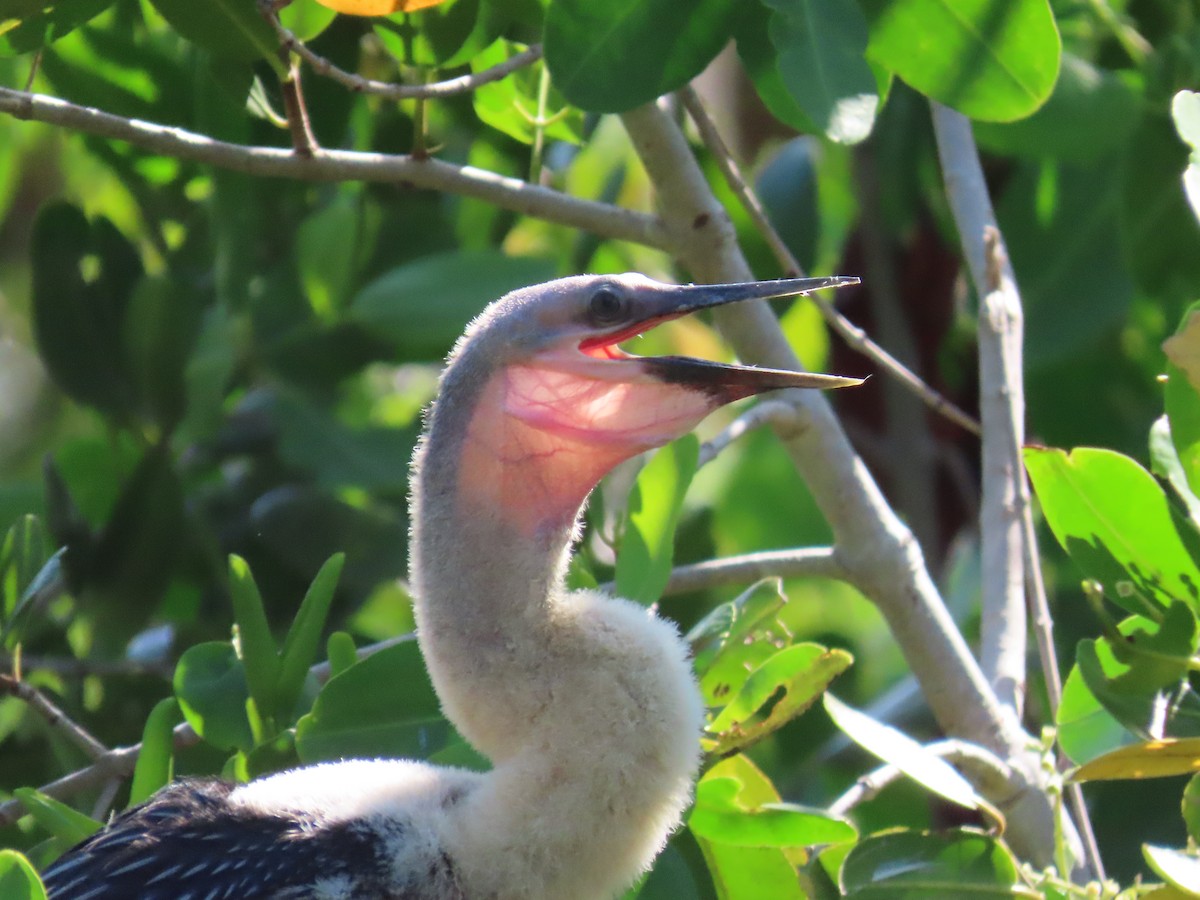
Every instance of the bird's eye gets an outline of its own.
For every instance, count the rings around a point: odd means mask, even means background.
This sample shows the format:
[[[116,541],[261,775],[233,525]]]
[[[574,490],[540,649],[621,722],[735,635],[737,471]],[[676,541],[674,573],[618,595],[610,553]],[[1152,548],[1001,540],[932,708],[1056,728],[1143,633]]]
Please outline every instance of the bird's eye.
[[[598,325],[608,325],[619,321],[625,316],[625,304],[623,298],[610,288],[602,287],[595,291],[590,298],[588,307],[589,315],[593,322]]]

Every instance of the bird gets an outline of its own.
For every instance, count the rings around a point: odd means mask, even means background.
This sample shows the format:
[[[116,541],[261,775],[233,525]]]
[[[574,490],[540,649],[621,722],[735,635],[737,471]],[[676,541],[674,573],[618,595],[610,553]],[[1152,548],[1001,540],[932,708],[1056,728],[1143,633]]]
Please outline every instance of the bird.
[[[682,356],[638,357],[617,346],[667,320],[729,303],[794,296],[858,281],[846,276],[710,285],[673,285],[632,272],[624,275],[577,275],[513,291],[492,303],[468,326],[448,357],[411,464],[410,575],[418,640],[446,718],[492,765],[483,773],[400,759],[345,760],[301,767],[238,785],[215,779],[186,779],[169,785],[59,858],[43,875],[51,900],[515,900],[611,898],[649,868],[686,811],[698,772],[704,710],[686,645],[675,626],[641,605],[595,590],[567,591],[565,576],[587,495],[616,464],[681,437],[721,405],[769,390],[848,386],[860,379],[714,362]]]

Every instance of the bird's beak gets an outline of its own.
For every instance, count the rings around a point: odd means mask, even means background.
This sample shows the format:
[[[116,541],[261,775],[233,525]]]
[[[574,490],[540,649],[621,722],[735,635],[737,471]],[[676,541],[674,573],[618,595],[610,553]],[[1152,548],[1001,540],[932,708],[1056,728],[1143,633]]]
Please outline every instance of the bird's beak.
[[[628,323],[611,334],[590,339],[580,346],[583,351],[613,358],[623,357],[637,364],[644,373],[661,382],[702,391],[723,403],[771,390],[790,388],[837,388],[861,384],[864,379],[721,363],[687,357],[629,357],[616,348],[617,343],[644,332],[663,322],[702,310],[748,300],[766,300],[800,295],[824,288],[855,284],[860,280],[851,275],[712,285],[700,284],[679,286],[657,285],[638,296],[638,308],[646,313],[636,323]]]

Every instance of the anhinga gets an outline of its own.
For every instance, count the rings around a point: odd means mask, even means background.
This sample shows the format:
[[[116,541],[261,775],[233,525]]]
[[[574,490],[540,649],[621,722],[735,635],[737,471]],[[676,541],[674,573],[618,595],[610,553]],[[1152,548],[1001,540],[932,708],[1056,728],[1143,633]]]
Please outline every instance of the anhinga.
[[[738,284],[673,286],[631,275],[572,277],[515,291],[490,305],[468,328],[450,357],[412,465],[412,573],[419,641],[446,717],[494,767],[483,774],[404,760],[355,760],[304,767],[240,785],[197,779],[169,786],[60,858],[44,876],[54,900],[204,900],[270,898],[302,900],[611,898],[649,867],[687,806],[697,768],[703,710],[684,644],[673,626],[631,602],[592,591],[568,592],[562,583],[581,508],[590,490],[613,465],[682,435],[722,404],[771,389],[842,387],[856,379],[721,364],[681,357],[639,358],[616,345],[664,321],[705,308],[746,299],[784,297],[858,281],[839,277]]]

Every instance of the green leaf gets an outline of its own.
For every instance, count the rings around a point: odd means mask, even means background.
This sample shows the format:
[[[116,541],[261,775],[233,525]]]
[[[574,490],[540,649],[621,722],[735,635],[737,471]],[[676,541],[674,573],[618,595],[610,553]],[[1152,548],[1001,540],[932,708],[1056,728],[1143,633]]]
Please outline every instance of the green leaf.
[[[0,548],[0,623],[4,626],[0,631],[0,635],[6,633],[28,589],[48,561],[46,533],[39,518],[28,514],[21,517],[8,531]]]
[[[142,740],[130,787],[129,808],[142,803],[172,780],[174,744],[174,727],[179,721],[181,716],[178,702],[173,698],[164,698],[153,707],[143,727]]]
[[[278,10],[281,23],[301,41],[307,43],[322,34],[333,22],[337,16],[337,12],[316,2],[294,2]]]
[[[1193,842],[1200,840],[1200,775],[1193,775],[1189,780],[1183,792],[1181,803],[1181,813],[1185,823],[1189,839]]]
[[[683,86],[702,71],[728,41],[741,4],[732,0],[610,0],[601,4],[588,0],[556,0],[548,7],[543,41],[546,61],[556,85],[572,103],[595,112],[623,112]]]
[[[277,715],[289,718],[300,697],[310,668],[316,660],[320,645],[320,640],[346,556],[338,552],[326,561],[313,580],[290,627],[280,656],[275,693]]]
[[[941,834],[901,831],[863,838],[847,855],[841,873],[842,886],[846,897],[920,898],[924,900],[964,900],[971,897],[995,897],[999,895],[1038,896],[1027,890],[1017,893],[1018,875],[1015,861],[1004,846],[989,836],[960,830]]]
[[[273,31],[259,13],[253,0],[208,0],[202,4],[190,0],[151,0],[157,10],[182,36],[219,56],[248,61],[264,59],[271,63],[282,77],[286,76],[286,70],[278,59],[279,42]]]
[[[1123,640],[1080,640],[1076,653],[1078,667],[1091,692],[1100,703],[1129,730],[1144,737],[1155,736],[1165,724],[1175,734],[1200,735],[1200,703],[1191,691],[1179,693],[1177,687],[1186,673],[1190,652],[1184,648],[1195,644],[1196,624],[1190,610],[1183,603],[1175,603],[1159,627],[1136,617],[1121,624]],[[1145,634],[1141,628],[1155,629],[1157,633]],[[1167,693],[1174,695],[1174,700],[1167,706]],[[1168,709],[1168,716],[1163,719],[1163,711]]]
[[[788,601],[782,590],[782,581],[777,578],[768,578],[757,582],[736,598],[714,608],[699,622],[690,629],[685,638],[691,648],[694,668],[701,676],[705,675],[716,660],[729,649],[749,642],[753,631],[779,625],[775,616]]]
[[[1063,162],[1092,163],[1120,152],[1127,147],[1138,121],[1140,96],[1120,74],[1097,66],[1086,60],[1070,54],[1064,54],[1060,73],[1052,94],[1045,104],[1030,117],[1011,123],[976,122],[973,131],[981,146],[992,151],[1040,160],[1051,157]]]
[[[1191,896],[1200,895],[1200,857],[1193,853],[1144,843],[1142,848],[1144,857],[1148,865],[1169,884]]]
[[[319,319],[331,320],[348,301],[357,265],[361,216],[358,200],[347,194],[339,193],[331,203],[307,216],[298,226],[296,238],[296,258],[301,281],[311,307]]]
[[[445,744],[452,730],[440,713],[440,706],[415,641],[408,641],[376,652],[330,680],[319,694],[311,712],[300,719],[296,729],[296,750],[304,763],[345,758],[403,757],[424,758]],[[392,686],[391,690],[379,690],[380,685]]]
[[[749,898],[765,900],[806,900],[807,896],[800,887],[794,865],[783,850],[774,846],[749,847],[708,840],[697,835],[697,841],[703,853],[714,886],[719,897],[734,900]],[[747,757],[739,754],[723,760],[712,767],[706,775],[704,780],[733,781],[739,786],[735,801],[744,808],[760,808],[780,803],[781,799],[773,784]]]
[[[255,744],[254,735],[247,712],[248,693],[245,670],[232,645],[226,642],[207,642],[190,647],[180,658],[174,676],[174,689],[182,711],[189,724],[204,740],[225,751],[240,750],[248,752]]]
[[[239,654],[245,674],[246,685],[259,715],[265,719],[272,719],[280,709],[277,692],[279,680],[280,664],[275,643],[266,614],[262,598],[246,560],[232,554],[229,559],[229,582],[235,622],[237,627]],[[269,736],[256,734],[256,743]]]
[[[871,26],[867,57],[883,65],[922,93],[977,120],[1005,122],[1023,118],[1038,109],[1050,96],[1060,68],[1061,42],[1048,0],[863,0]]]
[[[6,0],[6,5],[0,7],[0,57],[29,53],[60,39],[113,5],[117,0],[62,0],[47,2],[43,0]]]
[[[1058,740],[1063,750],[1070,759],[1077,763],[1092,759],[1121,745],[1136,740],[1135,736],[1114,716],[1105,708],[1090,690],[1077,663],[1071,670],[1064,684],[1063,697],[1058,712],[1056,723]]]
[[[850,654],[840,649],[829,649],[813,643],[804,643],[781,649],[756,668],[726,706],[707,728],[701,743],[709,753],[724,755],[757,741],[808,709],[824,691],[832,680],[848,668],[852,661]]]
[[[1174,439],[1171,421],[1167,415],[1162,415],[1150,426],[1149,445],[1152,473],[1169,483],[1178,497],[1184,504],[1193,523],[1200,525],[1200,500],[1194,493]],[[1172,379],[1177,383],[1183,376],[1176,370],[1168,373],[1166,392],[1169,397],[1172,392]],[[1193,469],[1199,477],[1200,471],[1194,469],[1199,458],[1195,455],[1200,448],[1194,443],[1187,448]],[[1200,401],[1199,397],[1189,390],[1192,399]],[[1200,412],[1200,403],[1196,403],[1196,412]],[[1171,408],[1171,403],[1169,399],[1166,407]]]
[[[544,63],[537,63],[514,72],[502,79],[481,85],[472,92],[475,112],[481,121],[525,144],[533,144],[540,131],[544,139],[562,140],[578,144],[582,142],[584,115],[578,108],[570,106],[551,81],[543,102],[538,99],[543,86]],[[479,72],[501,64],[517,54],[519,48],[507,41],[498,41],[471,61],[473,72]],[[540,130],[538,112],[540,106],[542,110]]]
[[[1107,597],[1131,612],[1156,614],[1174,599],[1182,599],[1195,608],[1200,597],[1200,572],[1195,561],[1200,544],[1192,527],[1171,505],[1163,490],[1148,472],[1131,459],[1113,451],[1079,447],[1069,454],[1057,449],[1027,448],[1023,456],[1046,520],[1060,543],[1085,575],[1102,583]]]
[[[1176,128],[1183,140],[1190,145],[1192,150],[1189,164],[1183,175],[1185,190],[1190,204],[1197,217],[1200,218],[1200,93],[1189,91],[1180,91],[1173,98],[1171,109]]]
[[[769,26],[770,39],[778,51],[778,68],[784,86],[807,116],[827,138],[838,143],[857,144],[871,133],[880,99],[875,77],[864,58],[868,40],[867,24],[858,5],[844,0],[763,0],[775,11]]]
[[[410,13],[398,13],[375,21],[373,28],[384,47],[399,60],[411,66],[432,67],[460,65],[492,41],[485,39],[487,32],[480,21],[484,13],[482,0],[450,0],[426,9]]]
[[[748,805],[740,800],[743,784],[735,777],[718,777],[709,773],[698,783],[694,807],[688,819],[688,826],[696,836],[715,842],[744,847],[803,847],[851,841],[857,839],[857,831],[851,824],[820,811],[782,802]]]
[[[1166,367],[1166,382],[1164,386],[1164,400],[1170,437],[1178,456],[1178,461],[1192,494],[1200,489],[1200,386],[1200,304],[1192,304],[1185,312],[1176,333],[1163,342],[1162,347],[1169,361]]]
[[[131,293],[143,270],[135,249],[105,217],[89,222],[77,207],[56,203],[43,209],[33,225],[33,322],[39,352],[56,384],[72,399],[118,417],[129,412],[133,405],[133,392],[122,351],[122,325]]]
[[[658,450],[640,472],[630,492],[627,517],[616,565],[615,586],[617,595],[648,605],[659,600],[669,579],[674,557],[674,535],[684,498],[698,465],[699,441],[694,435],[688,435]]]
[[[966,808],[986,811],[995,822],[1004,823],[1003,815],[975,791],[972,785],[949,764],[903,733],[874,719],[844,704],[832,695],[826,694],[824,700],[826,711],[842,731],[856,743],[885,762],[895,766],[911,778],[941,797]]]
[[[47,894],[36,871],[27,859],[16,850],[4,849],[0,851],[0,895],[7,900],[47,900]]]
[[[358,661],[358,656],[353,638],[346,632],[339,631],[331,634],[327,642],[327,656],[330,666],[331,678],[339,675],[346,671]]]
[[[1093,170],[1082,166],[1067,166],[1052,160],[1020,166],[997,204],[997,215],[1020,286],[1026,317],[1026,362],[1032,368],[1077,356],[1125,321],[1136,292],[1126,259],[1127,248],[1120,226],[1120,179],[1105,179],[1098,183]],[[1044,251],[1049,245],[1056,249],[1051,255]]]
[[[410,458],[417,436],[416,427],[350,427],[333,411],[317,405],[312,396],[296,390],[281,389],[272,396],[271,417],[278,430],[279,454],[287,464],[311,472],[316,483],[329,488],[352,486],[361,490],[400,494],[406,489],[408,477],[407,468],[396,461]]]
[[[17,788],[12,792],[38,824],[67,846],[72,846],[84,840],[102,828],[102,824],[55,799],[32,788]]]
[[[349,312],[350,319],[362,324],[372,333],[394,342],[400,355],[409,360],[441,361],[467,324],[490,302],[515,289],[548,280],[554,276],[554,264],[538,258],[509,256],[498,250],[436,254],[398,266],[364,287],[353,299]]]
[[[186,402],[185,368],[201,325],[201,309],[192,299],[186,289],[181,290],[177,280],[162,276],[143,278],[132,292],[122,331],[122,344],[125,349],[131,383],[142,411],[165,431],[172,430],[184,414]]]

